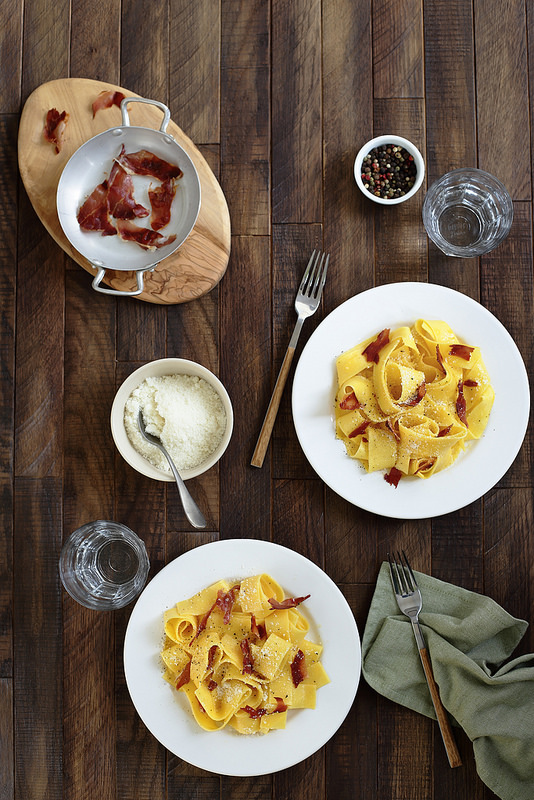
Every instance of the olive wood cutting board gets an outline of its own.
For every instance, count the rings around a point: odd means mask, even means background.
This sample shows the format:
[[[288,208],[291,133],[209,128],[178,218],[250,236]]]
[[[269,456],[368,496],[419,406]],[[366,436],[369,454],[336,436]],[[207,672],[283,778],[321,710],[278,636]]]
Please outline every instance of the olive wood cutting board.
[[[55,80],[41,85],[29,96],[22,111],[18,139],[19,168],[26,191],[38,217],[53,238],[72,259],[94,276],[97,270],[72,246],[61,228],[56,209],[56,191],[63,168],[73,153],[91,137],[122,124],[121,111],[116,106],[98,111],[93,119],[92,104],[101,91],[109,89],[120,91],[126,96],[140,96],[119,86],[90,79],[71,78]],[[145,272],[144,289],[137,299],[158,304],[173,304],[193,300],[210,291],[220,280],[226,271],[230,250],[230,222],[227,204],[221,188],[208,164],[198,149],[171,119],[167,130],[190,157],[198,172],[201,188],[201,207],[196,223],[190,235],[178,250],[157,264],[153,272]],[[45,140],[43,133],[47,111],[52,108],[68,111],[69,117],[61,150],[56,154],[54,145]],[[131,125],[159,129],[162,119],[162,112],[156,106],[134,103],[128,109]],[[104,283],[113,289],[132,291],[136,286],[135,273],[107,270]]]

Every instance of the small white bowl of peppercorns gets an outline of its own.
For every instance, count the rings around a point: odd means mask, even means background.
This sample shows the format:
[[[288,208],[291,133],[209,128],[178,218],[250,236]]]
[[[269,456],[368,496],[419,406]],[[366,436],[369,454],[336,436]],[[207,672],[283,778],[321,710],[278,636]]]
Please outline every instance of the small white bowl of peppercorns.
[[[354,174],[356,182],[364,196],[379,204],[388,205],[399,204],[413,197],[421,186],[424,178],[425,168],[423,157],[415,145],[405,138],[394,135],[381,135],[367,142],[359,151],[354,164]]]

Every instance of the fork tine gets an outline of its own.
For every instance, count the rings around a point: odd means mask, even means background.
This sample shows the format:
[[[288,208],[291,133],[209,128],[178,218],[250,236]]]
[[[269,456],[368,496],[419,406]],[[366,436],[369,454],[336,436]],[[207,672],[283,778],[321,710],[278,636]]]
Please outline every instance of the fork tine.
[[[393,562],[389,553],[388,552],[387,556],[389,564],[391,581],[392,581],[394,591],[396,594],[400,594],[400,588],[398,580],[398,571],[396,563]]]
[[[399,578],[399,582],[401,587],[401,593],[404,595],[412,592],[408,583],[406,573],[402,559],[398,551],[397,553],[395,562]]]
[[[415,576],[409,563],[406,555],[403,549],[402,554],[404,560],[405,570],[406,573],[406,569],[410,577],[412,584],[411,590],[413,591],[418,585]]]
[[[324,253],[318,250],[316,260],[308,282],[305,293],[309,296],[314,297],[316,287],[320,277],[320,272],[324,258]]]
[[[316,296],[320,295],[325,284],[327,272],[329,261],[330,254],[326,255],[326,261],[324,252],[322,256],[320,267],[318,271],[316,280],[313,289],[313,295]]]
[[[300,284],[299,291],[305,293],[309,280],[313,280],[313,273],[315,269],[316,264],[320,254],[315,249],[312,253],[303,276]]]

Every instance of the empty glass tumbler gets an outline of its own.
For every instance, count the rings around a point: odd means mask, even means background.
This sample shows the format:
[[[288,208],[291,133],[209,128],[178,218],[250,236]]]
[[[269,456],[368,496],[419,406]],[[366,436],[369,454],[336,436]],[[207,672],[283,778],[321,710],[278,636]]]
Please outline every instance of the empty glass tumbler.
[[[481,170],[473,168],[462,168],[447,173],[431,185],[425,197],[423,205],[423,222],[429,238],[447,255],[461,257],[472,257],[481,255],[490,251],[503,241],[508,234],[513,220],[513,206],[511,198],[503,184],[493,176]]]
[[[67,592],[80,604],[91,609],[108,610],[121,608],[133,600],[140,592],[145,584],[149,569],[149,560],[144,543],[132,530],[121,524],[108,521],[99,520],[87,524],[75,531],[65,542],[61,552],[59,566],[61,580]]]

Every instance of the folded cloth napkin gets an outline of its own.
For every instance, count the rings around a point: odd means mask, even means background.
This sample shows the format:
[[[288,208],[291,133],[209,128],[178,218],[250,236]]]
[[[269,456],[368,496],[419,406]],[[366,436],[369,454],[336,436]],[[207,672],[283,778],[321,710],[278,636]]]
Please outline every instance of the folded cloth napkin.
[[[417,572],[416,577],[424,600],[420,620],[443,705],[472,741],[478,775],[501,800],[534,800],[534,655],[525,655],[503,665],[529,627],[525,621],[513,618],[492,599]],[[381,566],[362,641],[362,671],[367,682],[379,693],[396,702],[436,719],[409,619],[399,612],[391,584],[387,562]]]

